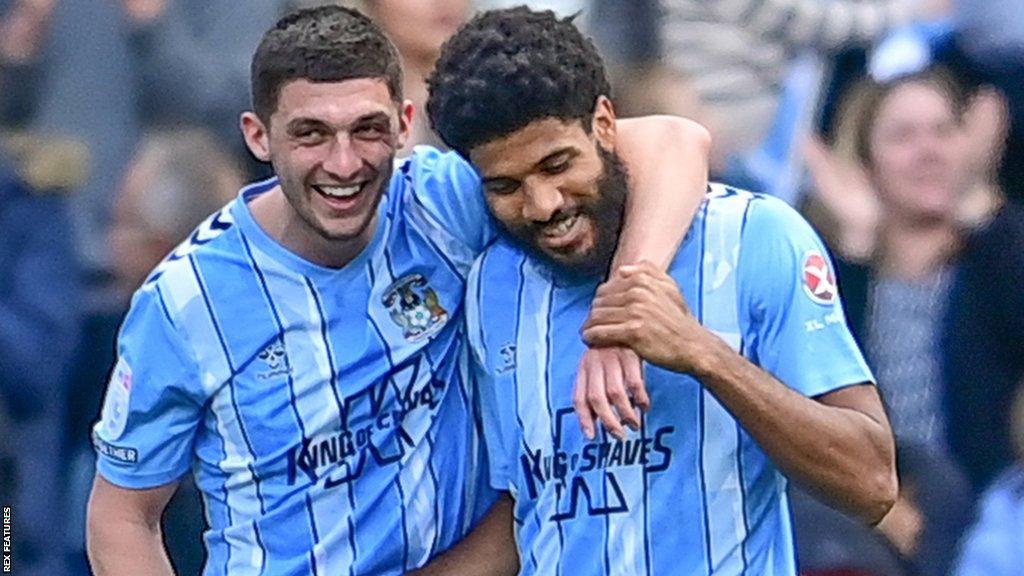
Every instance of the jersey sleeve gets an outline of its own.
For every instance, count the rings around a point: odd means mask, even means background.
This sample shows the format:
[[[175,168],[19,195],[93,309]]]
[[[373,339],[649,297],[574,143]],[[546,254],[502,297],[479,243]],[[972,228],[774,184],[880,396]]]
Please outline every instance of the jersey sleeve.
[[[93,443],[98,455],[97,468],[106,480],[119,486],[136,489],[160,486],[178,479],[188,471],[192,457],[194,440],[205,402],[199,386],[198,368],[190,349],[168,315],[157,286],[151,284],[138,292],[121,328],[117,346],[117,361],[109,382],[100,419],[93,428]]]
[[[480,178],[477,172],[468,162],[455,152],[443,152],[427,146],[418,146],[408,167],[412,190],[409,207],[414,213],[422,212],[423,219],[443,237],[448,236],[470,254],[469,264],[494,239],[496,232],[488,212]]]
[[[809,397],[821,395],[846,386],[875,381],[849,329],[843,310],[832,262],[822,242],[810,226],[796,211],[780,200],[769,197],[756,197],[750,204],[742,232],[742,248],[737,266],[740,308],[747,356],[788,386]]]
[[[469,277],[466,300],[466,314],[467,332],[470,349],[472,380],[476,395],[479,399],[490,486],[498,491],[510,491],[514,481],[513,468],[516,459],[515,424],[508,415],[514,413],[515,399],[509,392],[511,388],[497,376],[490,365],[482,314],[483,298],[480,274],[483,262],[482,257],[474,266]]]

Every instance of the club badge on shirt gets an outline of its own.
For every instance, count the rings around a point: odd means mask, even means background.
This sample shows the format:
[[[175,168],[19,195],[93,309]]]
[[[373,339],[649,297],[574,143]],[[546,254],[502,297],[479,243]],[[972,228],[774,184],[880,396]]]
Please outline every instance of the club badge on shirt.
[[[429,286],[428,282],[421,274],[413,273],[402,277],[389,286],[382,297],[382,302],[388,309],[391,318],[403,331],[404,338],[412,342],[417,342],[439,331],[448,320],[448,312],[441,306],[437,293]]]

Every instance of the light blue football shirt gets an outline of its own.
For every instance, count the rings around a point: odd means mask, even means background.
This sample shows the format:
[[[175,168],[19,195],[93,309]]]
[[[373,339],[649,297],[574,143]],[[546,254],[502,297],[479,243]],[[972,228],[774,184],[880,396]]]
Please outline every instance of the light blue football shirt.
[[[694,378],[650,366],[645,374],[653,408],[644,416],[642,429],[621,442],[605,434],[590,443],[582,435],[571,402],[578,362],[585,350],[579,332],[589,311],[597,283],[570,282],[504,240],[487,250],[474,266],[467,291],[467,322],[483,413],[492,488],[511,492],[523,574],[627,576],[726,575],[792,576],[796,571],[784,477],[734,418]],[[790,387],[809,397],[874,379],[847,329],[824,247],[806,222],[780,200],[727,189],[714,185],[669,270],[701,324]]]
[[[492,237],[476,171],[454,154],[419,148],[397,168],[379,210],[379,223],[369,247],[343,269],[327,269],[302,259],[270,238],[255,222],[246,203],[276,186],[274,179],[244,188],[237,199],[209,219],[157,268],[135,297],[118,337],[118,362],[109,385],[102,419],[94,428],[99,473],[114,484],[134,489],[164,485],[192,470],[203,495],[208,524],[206,575],[324,575],[396,574],[421,565],[464,535],[488,502],[480,455],[462,321],[465,280],[474,258]]]

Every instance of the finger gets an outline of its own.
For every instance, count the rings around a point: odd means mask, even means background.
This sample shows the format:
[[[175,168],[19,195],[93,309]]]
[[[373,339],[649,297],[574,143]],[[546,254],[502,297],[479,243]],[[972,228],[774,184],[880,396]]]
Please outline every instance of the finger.
[[[625,439],[625,432],[617,416],[612,409],[608,401],[606,394],[604,377],[597,363],[589,365],[587,373],[587,398],[589,405],[609,434],[618,439]]]
[[[628,305],[634,301],[634,294],[631,289],[626,291],[614,292],[596,296],[591,305],[592,309],[602,307],[608,308],[623,307]]]
[[[580,423],[582,433],[589,440],[593,440],[595,436],[595,417],[587,400],[587,392],[588,386],[586,373],[587,369],[587,357],[586,353],[578,368],[573,396],[573,404]]]
[[[626,322],[631,318],[631,313],[623,307],[600,307],[592,310],[582,329],[585,330],[592,327],[619,324]]]
[[[649,411],[651,402],[648,394],[646,390],[645,380],[643,372],[642,362],[637,354],[631,350],[625,349],[619,354],[622,358],[622,362],[626,388],[632,397],[635,403],[644,411]]]
[[[610,404],[614,407],[618,414],[618,422],[622,423],[634,430],[639,430],[639,418],[635,410],[632,406],[624,384],[623,369],[617,357],[613,356],[614,360],[610,360],[604,364],[605,390]]]
[[[605,296],[622,293],[628,290],[632,283],[628,280],[621,278],[615,278],[601,284],[598,288],[595,294],[595,298]]]
[[[607,347],[625,347],[630,348],[638,328],[635,324],[636,321],[629,321],[624,323],[593,326],[584,329],[581,334],[582,338],[587,345],[594,348]]]

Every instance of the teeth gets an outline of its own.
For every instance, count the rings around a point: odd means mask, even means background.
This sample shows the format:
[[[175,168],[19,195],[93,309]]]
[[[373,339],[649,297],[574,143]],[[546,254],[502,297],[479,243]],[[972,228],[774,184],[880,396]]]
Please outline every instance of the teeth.
[[[548,227],[546,231],[549,236],[561,236],[568,233],[578,218],[578,214],[562,220],[558,223]]]
[[[356,185],[354,186],[345,187],[327,186],[319,186],[318,188],[326,195],[333,197],[344,198],[353,196],[360,190],[361,186]]]

